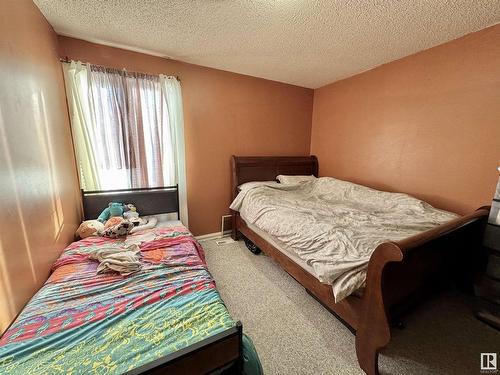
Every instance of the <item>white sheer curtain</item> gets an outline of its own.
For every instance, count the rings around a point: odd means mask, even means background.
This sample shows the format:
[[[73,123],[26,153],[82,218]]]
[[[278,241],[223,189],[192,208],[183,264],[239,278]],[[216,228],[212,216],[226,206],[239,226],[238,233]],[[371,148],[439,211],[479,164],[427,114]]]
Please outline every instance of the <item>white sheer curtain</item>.
[[[180,83],[175,77],[160,75],[160,79],[161,89],[168,108],[168,112],[170,128],[170,142],[165,138],[163,144],[165,148],[171,145],[172,149],[165,150],[165,153],[175,156],[169,159],[169,163],[163,163],[163,169],[164,178],[169,178],[177,183],[179,187],[180,217],[186,217],[186,222],[182,222],[187,226],[188,211],[187,206],[186,172],[185,162],[184,125],[182,96]],[[170,173],[173,170],[175,174]],[[164,136],[169,137],[166,133]]]
[[[183,113],[181,87],[177,78],[162,75],[158,76],[128,72],[77,62],[63,63],[75,148],[79,168],[81,185],[84,190],[102,190],[166,186],[178,184],[179,190],[181,220],[187,226],[188,222],[184,152]]]
[[[70,64],[63,63],[68,104],[70,109],[70,117],[72,128],[72,132],[76,156],[78,161],[78,167],[80,174],[80,179],[81,187],[86,190],[101,190],[101,184],[93,143],[96,136],[94,133],[97,127],[94,114],[95,110],[92,102],[89,96],[89,77],[87,67],[80,63],[73,62]]]

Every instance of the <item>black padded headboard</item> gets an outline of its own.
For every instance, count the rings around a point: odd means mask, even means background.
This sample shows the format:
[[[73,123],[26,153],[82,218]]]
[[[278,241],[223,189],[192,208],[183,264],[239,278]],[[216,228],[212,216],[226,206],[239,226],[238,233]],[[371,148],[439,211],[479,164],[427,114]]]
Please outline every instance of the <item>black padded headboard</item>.
[[[133,189],[112,190],[104,191],[82,191],[82,196],[84,215],[84,220],[97,219],[101,212],[107,207],[110,202],[119,202],[127,204],[130,203],[135,205],[141,216],[169,213],[176,212],[179,219],[179,207],[178,186],[165,187]]]

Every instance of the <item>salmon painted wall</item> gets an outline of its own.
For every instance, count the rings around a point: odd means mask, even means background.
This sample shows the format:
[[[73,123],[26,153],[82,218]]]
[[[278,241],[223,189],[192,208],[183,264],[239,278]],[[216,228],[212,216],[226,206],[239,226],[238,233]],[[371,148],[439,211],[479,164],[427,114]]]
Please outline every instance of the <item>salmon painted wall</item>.
[[[320,175],[333,176],[381,189],[409,193],[442,208],[463,213],[491,203],[498,175],[496,169],[500,164],[500,24],[349,78],[315,90],[312,131],[311,152],[319,157]]]
[[[65,37],[59,37],[60,56],[101,65],[154,74],[167,74],[180,76],[182,85],[184,106],[189,224],[191,231],[196,235],[211,233],[220,230],[221,215],[228,214],[231,194],[230,183],[230,158],[231,154],[244,155],[309,155],[313,95],[312,90],[218,70],[184,63]]]
[[[57,36],[31,0],[5,0],[0,3],[0,208],[3,218],[0,233],[0,334],[48,277],[50,267],[65,246],[72,240],[80,218],[80,201],[61,68],[57,51]]]

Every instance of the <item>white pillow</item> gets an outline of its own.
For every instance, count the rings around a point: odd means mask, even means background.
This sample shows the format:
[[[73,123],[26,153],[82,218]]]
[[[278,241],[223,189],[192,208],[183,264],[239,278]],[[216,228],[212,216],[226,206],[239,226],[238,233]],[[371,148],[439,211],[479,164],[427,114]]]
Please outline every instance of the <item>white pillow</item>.
[[[252,189],[257,187],[264,186],[272,186],[279,185],[279,183],[275,181],[251,181],[253,182],[249,182],[239,185],[238,188],[240,191],[244,191]]]
[[[313,175],[279,175],[278,174],[277,179],[281,184],[296,184],[313,180],[317,178]]]

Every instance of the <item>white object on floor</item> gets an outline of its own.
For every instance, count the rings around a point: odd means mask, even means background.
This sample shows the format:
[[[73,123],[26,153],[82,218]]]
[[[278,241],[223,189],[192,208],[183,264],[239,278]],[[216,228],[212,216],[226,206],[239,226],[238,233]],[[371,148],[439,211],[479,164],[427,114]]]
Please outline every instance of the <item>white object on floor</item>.
[[[194,237],[199,241],[204,241],[218,239],[222,238],[229,235],[231,231],[225,231],[222,237],[220,232],[218,232],[210,233],[202,235],[196,236]]]
[[[224,245],[228,244],[237,243],[231,237],[227,237],[219,240],[216,240],[215,243],[220,246],[220,245]]]

